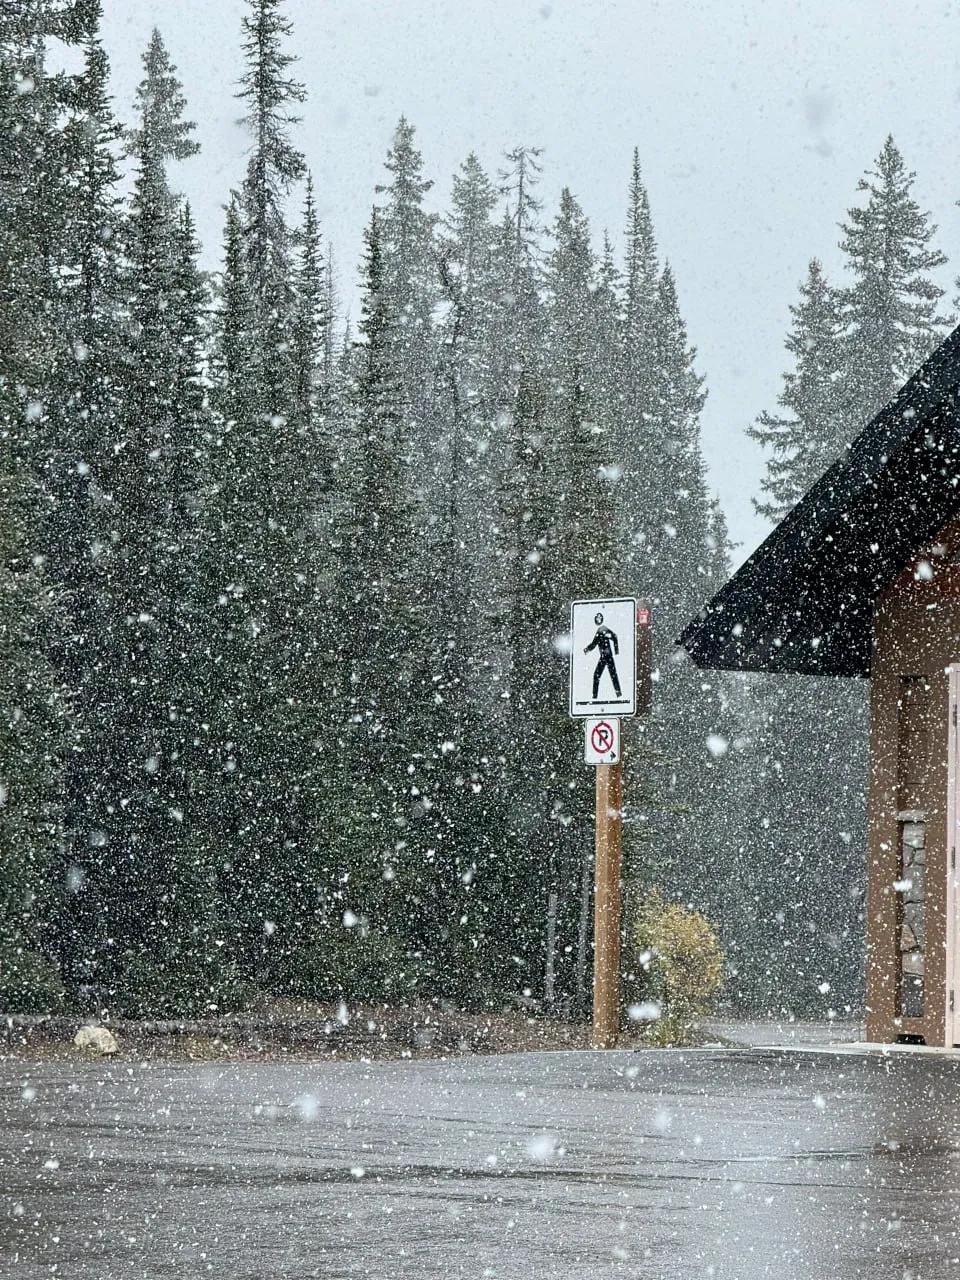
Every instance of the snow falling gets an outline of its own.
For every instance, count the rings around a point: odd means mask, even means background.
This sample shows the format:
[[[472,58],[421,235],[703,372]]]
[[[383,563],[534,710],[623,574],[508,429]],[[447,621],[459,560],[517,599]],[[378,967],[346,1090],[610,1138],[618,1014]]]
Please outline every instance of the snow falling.
[[[730,540],[703,461],[699,423],[707,388],[683,324],[682,287],[661,255],[640,152],[625,157],[625,233],[618,245],[598,235],[570,187],[549,210],[541,193],[547,157],[531,142],[510,145],[493,174],[469,153],[439,211],[413,122],[401,118],[389,143],[356,277],[361,307],[348,316],[293,120],[308,90],[296,78],[296,33],[282,4],[256,1],[243,16],[238,102],[253,150],[226,203],[219,272],[208,278],[174,170],[202,164],[183,86],[160,32],[150,40],[134,102],[114,105],[95,10],[69,33],[81,61],[65,79],[37,52],[50,16],[29,10],[10,31],[5,65],[19,88],[5,106],[16,158],[3,189],[10,273],[6,321],[17,337],[4,382],[4,750],[0,818],[7,844],[0,989],[10,1007],[151,1016],[221,1013],[268,998],[445,1000],[476,1009],[521,1000],[577,1017],[586,1013],[593,794],[581,762],[580,728],[563,718],[570,599],[632,593],[653,603],[655,711],[627,739],[626,876],[706,915],[727,957],[726,997],[747,1010],[823,1014],[822,983],[835,1003],[857,1005],[862,985],[865,702],[861,685],[697,672],[673,639],[729,574]],[[779,520],[944,330],[931,272],[942,263],[897,145],[888,138],[842,223],[848,270],[831,283],[815,259],[795,305],[781,400],[749,430],[770,452],[758,509]],[[900,321],[881,334],[872,321],[879,253],[895,234],[898,264],[887,304]],[[825,876],[851,891],[822,895]]]
[[[960,1147],[954,1059],[862,1052],[868,910],[890,923],[891,1017],[907,1045],[926,1038],[931,1008],[950,1033],[959,971],[932,968],[943,905],[929,890],[943,815],[903,801],[868,892],[868,681],[819,675],[858,608],[854,567],[837,610],[801,590],[767,626],[765,661],[705,663],[681,632],[719,614],[726,639],[751,654],[760,609],[715,606],[739,559],[705,456],[703,424],[711,373],[688,331],[684,275],[666,259],[657,207],[666,176],[648,163],[644,131],[622,155],[622,223],[608,231],[538,137],[468,137],[448,189],[411,118],[390,119],[354,218],[359,261],[329,242],[329,172],[307,166],[304,112],[327,88],[310,82],[293,0],[237,0],[236,91],[217,112],[246,142],[237,172],[199,147],[192,82],[175,64],[188,33],[160,5],[134,93],[117,97],[103,34],[123,17],[117,0],[13,0],[0,15],[0,1150],[0,1271],[5,1275],[436,1275],[851,1276],[884,1251],[898,1276],[927,1276],[930,1239],[958,1248],[949,1164]],[[752,506],[790,556],[816,550],[803,500],[825,475],[855,517],[845,466],[870,422],[887,432],[868,457],[898,474],[880,444],[916,430],[920,490],[863,547],[879,566],[960,463],[939,435],[960,394],[960,378],[900,389],[951,338],[945,246],[896,131],[874,138],[797,279],[783,279],[783,377],[728,427],[731,455],[748,440],[765,461]],[[624,763],[584,764],[584,727],[568,715],[567,678],[583,653],[610,696]],[[897,588],[925,601],[921,634],[952,584],[960,540],[943,521],[895,565]],[[599,829],[617,831],[612,1041],[592,1031],[603,913]],[[636,625],[652,628],[651,709],[622,712]],[[206,240],[179,185],[200,172],[223,208],[217,246]],[[942,670],[899,675],[893,718],[937,704]],[[577,644],[572,601],[626,605],[629,646],[591,606],[589,645]],[[847,1224],[847,1253],[804,1226],[822,1203]],[[811,89],[802,106],[822,157],[832,99]],[[382,54],[373,50],[363,99],[381,100]],[[806,616],[805,663],[791,665],[791,627]],[[909,744],[946,741],[910,720]],[[755,1245],[786,1235],[767,1261]]]

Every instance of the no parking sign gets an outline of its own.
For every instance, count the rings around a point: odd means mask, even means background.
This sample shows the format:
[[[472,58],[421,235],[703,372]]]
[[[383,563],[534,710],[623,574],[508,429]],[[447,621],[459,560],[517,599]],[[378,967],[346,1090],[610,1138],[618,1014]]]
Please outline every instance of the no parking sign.
[[[617,717],[585,719],[585,763],[592,765],[614,764],[620,762],[620,722]]]

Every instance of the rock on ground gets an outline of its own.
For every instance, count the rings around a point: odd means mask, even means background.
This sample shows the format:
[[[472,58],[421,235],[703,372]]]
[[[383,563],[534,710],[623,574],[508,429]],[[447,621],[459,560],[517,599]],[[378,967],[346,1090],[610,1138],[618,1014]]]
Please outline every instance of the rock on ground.
[[[99,1026],[83,1026],[77,1031],[73,1042],[76,1047],[82,1049],[91,1049],[103,1055],[109,1055],[116,1054],[119,1050],[119,1046],[113,1034],[106,1028]]]

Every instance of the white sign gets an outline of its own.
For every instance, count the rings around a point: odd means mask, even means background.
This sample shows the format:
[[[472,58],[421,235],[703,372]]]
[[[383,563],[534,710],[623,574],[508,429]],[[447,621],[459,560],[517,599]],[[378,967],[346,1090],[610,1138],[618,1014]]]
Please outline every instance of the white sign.
[[[569,692],[569,710],[572,717],[622,717],[636,715],[636,601],[633,597],[608,600],[576,601],[571,604],[571,646]]]
[[[585,763],[590,765],[614,764],[620,762],[620,723],[618,718],[612,717],[585,719],[585,750],[584,755]]]

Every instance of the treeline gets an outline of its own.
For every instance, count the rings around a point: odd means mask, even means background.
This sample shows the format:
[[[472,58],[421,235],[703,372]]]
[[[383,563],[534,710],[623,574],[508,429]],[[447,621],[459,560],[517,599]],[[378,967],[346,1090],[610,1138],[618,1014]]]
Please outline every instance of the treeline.
[[[529,998],[549,1009],[581,1009],[589,995],[593,783],[564,703],[566,610],[570,598],[628,592],[654,599],[658,709],[647,726],[631,726],[627,873],[636,889],[657,885],[708,910],[726,944],[736,998],[759,1007],[823,1008],[857,1000],[863,876],[862,687],[736,678],[694,670],[671,640],[728,573],[724,519],[708,489],[699,438],[704,392],[668,265],[660,260],[637,155],[629,179],[623,254],[597,239],[569,189],[548,219],[538,198],[539,150],[518,145],[492,177],[471,154],[455,176],[448,210],[436,216],[412,125],[399,121],[365,231],[359,331],[345,334],[310,176],[297,143],[298,84],[282,0],[248,0],[240,96],[251,143],[246,173],[226,198],[221,271],[202,273],[190,209],[170,185],[169,165],[197,152],[184,93],[159,34],[150,41],[130,127],[120,125],[111,103],[98,0],[37,0],[0,20],[0,995],[6,1007],[44,1008],[61,999],[133,1013],[233,1008],[257,994],[480,1003]],[[762,509],[781,516],[939,336],[931,232],[891,141],[845,230],[850,286],[831,290],[815,263],[796,310],[781,407],[753,428],[772,453]],[[51,71],[43,51],[51,35],[83,51],[81,74]]]

